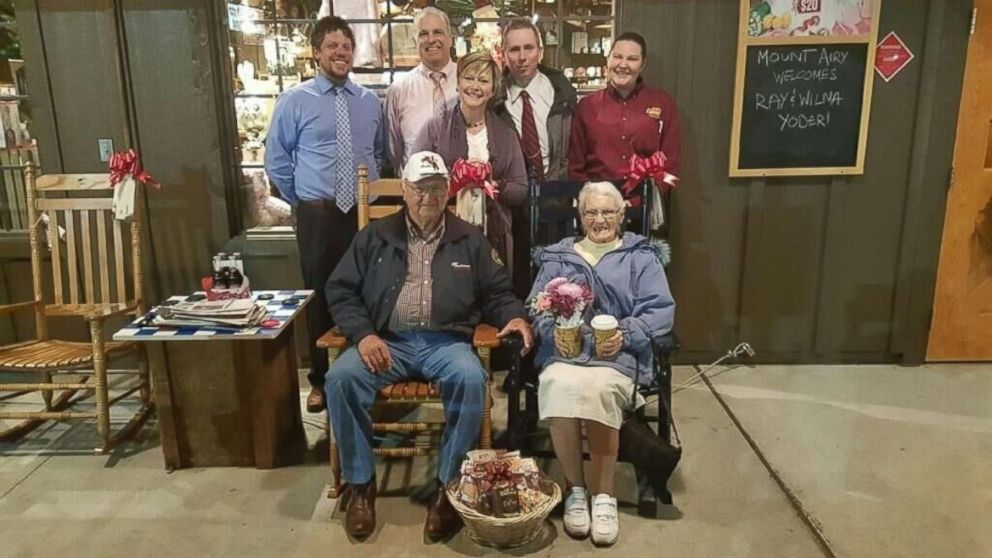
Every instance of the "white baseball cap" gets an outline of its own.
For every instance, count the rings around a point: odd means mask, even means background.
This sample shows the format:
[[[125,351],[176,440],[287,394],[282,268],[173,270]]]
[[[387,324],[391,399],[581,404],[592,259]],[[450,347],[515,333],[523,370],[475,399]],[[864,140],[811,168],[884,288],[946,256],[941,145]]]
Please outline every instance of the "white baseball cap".
[[[418,182],[423,179],[435,177],[442,177],[446,179],[449,177],[447,168],[442,157],[434,152],[426,151],[422,151],[411,155],[403,169],[403,178],[409,182]]]

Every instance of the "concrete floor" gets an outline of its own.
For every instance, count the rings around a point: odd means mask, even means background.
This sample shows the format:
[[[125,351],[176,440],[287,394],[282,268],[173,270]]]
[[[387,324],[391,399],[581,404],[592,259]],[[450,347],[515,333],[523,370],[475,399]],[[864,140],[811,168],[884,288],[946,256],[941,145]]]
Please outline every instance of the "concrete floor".
[[[553,517],[540,541],[506,554],[716,557],[921,556],[992,557],[992,535],[987,528],[992,512],[992,366],[957,365],[904,368],[887,366],[723,367],[712,370],[712,388],[701,382],[675,394],[675,414],[686,450],[672,483],[676,507],[664,510],[664,519],[643,519],[635,514],[632,469],[621,464],[617,492],[622,502],[620,543],[609,549],[595,549],[589,541],[574,541],[562,533],[560,517]],[[0,444],[0,556],[244,556],[482,556],[500,552],[476,546],[462,534],[446,544],[424,545],[421,533],[425,510],[406,495],[434,471],[430,459],[380,463],[379,529],[366,543],[353,543],[343,534],[340,515],[323,495],[330,476],[325,463],[316,462],[324,454],[322,415],[306,416],[309,439],[316,445],[308,465],[269,471],[246,469],[191,469],[165,473],[153,423],[111,456],[93,456],[94,426],[85,423],[47,424],[16,444]],[[678,369],[676,382],[691,376],[693,369]],[[549,473],[559,475],[555,462],[548,463]]]

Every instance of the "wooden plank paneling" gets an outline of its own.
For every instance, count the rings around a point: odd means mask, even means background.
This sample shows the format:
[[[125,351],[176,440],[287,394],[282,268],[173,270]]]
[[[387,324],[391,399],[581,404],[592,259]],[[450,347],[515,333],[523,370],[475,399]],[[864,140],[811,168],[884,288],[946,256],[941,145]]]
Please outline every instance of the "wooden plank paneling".
[[[666,88],[679,103],[683,137],[682,183],[673,193],[670,220],[673,261],[668,270],[678,306],[676,329],[684,344],[683,358],[696,362],[722,353],[739,340],[749,340],[759,351],[758,359],[780,362],[880,362],[896,360],[926,338],[918,327],[931,291],[926,289],[926,271],[936,266],[931,239],[939,233],[939,220],[922,199],[941,208],[945,179],[935,170],[950,163],[949,151],[935,148],[936,137],[948,144],[954,128],[953,118],[929,118],[937,106],[946,106],[942,114],[956,113],[966,32],[964,2],[947,4],[929,0],[882,4],[881,31],[896,30],[918,57],[892,82],[875,84],[865,174],[859,177],[819,177],[731,180],[727,177],[738,10],[738,0],[707,0],[698,2],[625,0],[617,31],[637,30],[648,40],[647,84]],[[927,74],[927,58],[936,66]],[[901,324],[915,323],[915,333]]]
[[[176,0],[166,3],[156,0],[120,0],[123,16],[122,24],[129,39],[128,58],[135,113],[135,137],[141,150],[143,164],[163,185],[162,191],[148,191],[149,222],[145,229],[157,261],[154,276],[150,275],[163,295],[199,288],[200,280],[209,267],[210,257],[236,232],[229,229],[229,213],[237,210],[235,204],[228,208],[228,191],[236,197],[245,191],[233,181],[225,184],[225,167],[222,156],[228,148],[220,139],[222,121],[229,116],[219,110],[233,110],[217,97],[230,91],[228,82],[223,80],[225,69],[214,65],[212,33],[222,33],[226,39],[225,12],[216,13],[217,19],[211,19],[216,3],[199,0]],[[227,65],[228,52],[224,46],[221,60]],[[161,29],[169,32],[147,33],[147,29]]]
[[[741,264],[748,192],[741,181],[731,181],[726,172],[726,154],[729,149],[728,123],[732,117],[733,68],[736,46],[737,15],[735,9],[725,10],[726,2],[672,2],[659,9],[654,2],[625,2],[618,31],[630,29],[641,32],[649,43],[646,76],[649,84],[662,87],[674,96],[679,106],[683,144],[681,184],[671,195],[670,226],[674,260],[667,270],[677,302],[678,332],[688,353],[722,351],[738,338]],[[699,28],[704,22],[708,32],[700,33]]]
[[[741,288],[741,338],[768,351],[802,354],[812,351],[814,342],[816,291],[821,270],[828,177],[794,177],[757,180],[751,184],[752,194],[749,201],[744,265]]]
[[[123,96],[117,69],[117,38],[113,0],[37,0],[46,56],[49,62],[47,67],[58,130],[58,149],[62,156],[62,164],[67,172],[106,172],[106,163],[100,161],[97,143],[98,138],[111,138],[116,148],[123,148],[125,144],[126,121]]]
[[[943,155],[950,153],[955,166],[961,164],[964,177],[949,188],[986,186],[985,193],[990,194],[989,169],[992,165],[987,158],[967,162],[967,157],[959,163],[957,148],[967,152],[957,126],[976,131],[977,143],[990,146],[988,109],[989,105],[988,89],[989,35],[992,22],[987,17],[992,8],[988,0],[975,1],[979,19],[967,49],[967,69],[964,56],[948,57],[960,33],[946,33],[947,27],[968,29],[971,19],[965,2],[947,3],[936,15],[943,17],[943,25],[927,32],[927,41],[939,44],[941,56],[924,68],[927,78],[937,83],[955,82],[959,71],[968,73],[960,87],[965,91],[959,107],[956,103],[957,95],[939,95],[934,104],[931,124],[937,129],[926,137],[930,144],[921,169],[919,181],[911,183],[910,194],[914,202],[908,206],[916,211],[917,234],[910,246],[910,256],[901,259],[900,275],[910,277],[905,314],[899,314],[896,323],[900,326],[892,342],[903,347],[903,364],[917,364],[928,358],[926,345],[915,340],[928,333],[931,324],[927,312],[929,299],[916,293],[934,293],[937,289],[938,268],[928,265],[936,259],[941,259],[941,241],[953,237],[956,223],[947,223],[947,233],[926,233],[944,224],[945,206],[949,216],[954,215],[958,196],[948,197],[946,190],[926,187],[948,176],[942,164]],[[988,209],[984,208],[985,216],[963,217],[971,227],[969,235],[973,250],[980,247],[989,236],[987,229]],[[984,324],[972,322],[975,318],[955,319],[959,325],[965,322],[979,332],[988,324],[988,313]],[[958,114],[954,129],[947,131],[942,119],[948,114]],[[981,269],[980,262],[988,263],[987,247],[985,257],[975,257],[970,263],[971,270]],[[961,120],[977,113],[976,106],[984,107],[985,119]],[[973,309],[981,308],[981,297],[963,302]],[[977,49],[982,49],[984,60],[970,55]],[[979,337],[978,346],[987,346],[988,336]],[[985,83],[984,94],[972,83]],[[970,270],[969,279],[973,281],[980,275]],[[968,358],[987,356],[973,353]],[[969,128],[968,123],[982,125]]]
[[[26,65],[26,75],[29,91],[31,112],[32,116],[30,130],[38,145],[38,151],[45,155],[37,160],[43,172],[54,173],[63,172],[61,152],[59,144],[59,131],[52,94],[48,68],[51,62],[48,57],[38,14],[38,0],[14,0],[13,4],[17,26],[17,33]]]
[[[895,30],[917,56],[917,60],[890,82],[876,81],[872,106],[872,131],[870,135],[864,176],[840,178],[831,188],[825,251],[824,282],[822,287],[818,321],[821,334],[817,349],[822,352],[864,352],[893,353],[890,344],[900,244],[904,234],[903,213],[907,192],[916,121],[906,116],[919,110],[920,62],[924,56],[924,34],[927,20],[913,15],[926,11],[929,0],[911,0],[903,11],[883,8],[882,23],[885,30]]]

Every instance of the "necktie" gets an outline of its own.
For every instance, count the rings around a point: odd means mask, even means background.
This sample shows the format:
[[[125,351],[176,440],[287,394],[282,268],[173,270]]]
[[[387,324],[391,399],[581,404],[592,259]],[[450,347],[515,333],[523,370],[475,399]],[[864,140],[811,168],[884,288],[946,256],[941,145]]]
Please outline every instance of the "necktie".
[[[446,76],[440,72],[430,72],[429,76],[433,83],[432,102],[432,109],[428,132],[431,144],[435,149],[440,139],[440,128],[439,124],[445,109],[444,83]]]
[[[347,213],[354,206],[357,176],[354,159],[350,121],[344,87],[335,87],[336,97],[335,103],[337,148],[336,159],[336,171],[337,183],[335,187],[336,205],[341,211]]]
[[[521,146],[524,156],[530,163],[534,171],[534,174],[538,182],[544,182],[545,171],[543,163],[543,157],[541,151],[539,137],[530,96],[527,91],[520,92],[520,98],[522,102],[521,135]]]

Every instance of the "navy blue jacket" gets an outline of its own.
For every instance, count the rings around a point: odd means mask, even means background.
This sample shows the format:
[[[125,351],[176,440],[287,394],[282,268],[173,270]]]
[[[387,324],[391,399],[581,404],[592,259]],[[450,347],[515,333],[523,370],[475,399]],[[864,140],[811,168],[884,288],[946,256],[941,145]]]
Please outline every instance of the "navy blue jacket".
[[[431,318],[434,329],[462,334],[468,338],[477,324],[486,323],[501,328],[514,318],[527,318],[522,302],[513,294],[511,280],[481,230],[445,210],[445,229],[431,264],[432,282],[432,303]],[[380,335],[388,331],[389,321],[407,274],[407,228],[405,212],[399,212],[373,222],[358,233],[327,282],[325,292],[334,322],[354,345],[368,335]]]

